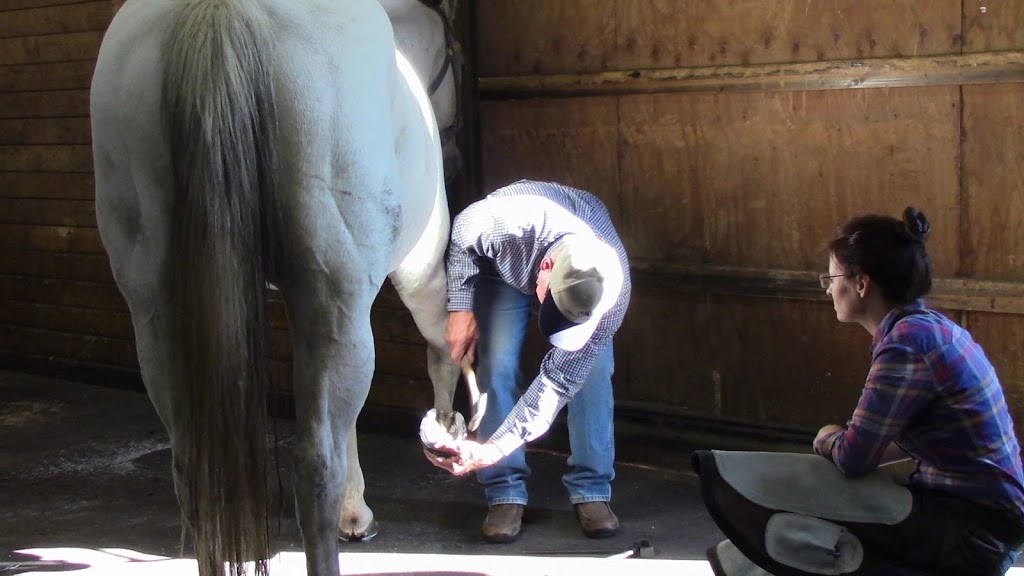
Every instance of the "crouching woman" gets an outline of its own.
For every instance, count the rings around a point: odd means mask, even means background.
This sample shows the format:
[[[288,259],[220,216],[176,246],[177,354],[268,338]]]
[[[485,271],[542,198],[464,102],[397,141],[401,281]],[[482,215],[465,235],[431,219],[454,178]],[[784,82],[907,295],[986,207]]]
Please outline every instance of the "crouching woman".
[[[772,574],[928,574],[990,576],[1004,574],[1013,563],[1024,540],[1024,479],[1019,446],[1000,383],[989,360],[968,332],[944,316],[928,308],[922,299],[931,287],[931,269],[925,243],[931,228],[924,214],[908,206],[901,219],[871,215],[854,218],[841,227],[830,245],[829,272],[820,276],[821,285],[831,297],[839,322],[857,322],[872,335],[871,365],[860,400],[846,426],[825,425],[813,441],[815,455],[702,452],[694,456],[706,505],[729,539],[707,552],[717,575],[749,573],[751,563]],[[911,458],[916,466],[905,486],[876,471],[879,465],[900,455]]]

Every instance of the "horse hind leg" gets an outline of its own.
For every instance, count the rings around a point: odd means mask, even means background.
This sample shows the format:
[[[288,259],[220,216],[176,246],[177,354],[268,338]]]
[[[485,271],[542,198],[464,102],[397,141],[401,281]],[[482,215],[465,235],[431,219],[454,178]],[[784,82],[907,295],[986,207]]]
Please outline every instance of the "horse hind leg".
[[[379,528],[372,511],[366,503],[364,498],[365,488],[365,483],[359,460],[356,429],[353,424],[348,441],[346,486],[341,508],[338,524],[338,531],[339,539],[346,542],[368,541],[378,534]]]
[[[370,295],[344,303],[337,301],[319,301],[304,295],[323,294],[321,290],[301,291],[302,296],[296,296],[296,289],[283,282],[281,288],[286,301],[294,340],[293,366],[298,438],[295,450],[295,495],[297,512],[311,574],[329,574],[327,562],[331,557],[336,562],[338,536],[349,539],[375,533],[372,511],[358,498],[358,505],[349,504],[351,497],[345,491],[362,493],[362,478],[355,449],[355,422],[367,395],[374,368],[372,335],[369,324]],[[345,534],[339,533],[339,512],[344,502],[347,509],[344,516]],[[350,316],[350,310],[364,310],[355,318]],[[322,570],[313,568],[322,560]]]

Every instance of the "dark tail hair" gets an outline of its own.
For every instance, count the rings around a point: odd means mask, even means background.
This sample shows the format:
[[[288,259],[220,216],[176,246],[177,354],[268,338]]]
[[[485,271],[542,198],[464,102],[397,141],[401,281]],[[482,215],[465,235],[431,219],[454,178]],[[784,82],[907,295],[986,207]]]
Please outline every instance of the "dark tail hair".
[[[264,351],[265,308],[264,287],[275,272],[279,214],[274,177],[277,164],[275,151],[276,117],[269,56],[272,50],[268,16],[250,0],[198,0],[175,9],[164,48],[163,109],[170,141],[169,157],[174,176],[171,241],[167,279],[171,285],[177,335],[178,371],[176,377],[183,394],[181,422],[187,425],[174,458],[184,467],[184,494],[179,494],[185,525],[192,525],[200,576],[222,575],[227,561],[232,575],[244,573],[244,562],[256,561],[256,574],[266,575],[269,547],[266,425],[268,377]]]

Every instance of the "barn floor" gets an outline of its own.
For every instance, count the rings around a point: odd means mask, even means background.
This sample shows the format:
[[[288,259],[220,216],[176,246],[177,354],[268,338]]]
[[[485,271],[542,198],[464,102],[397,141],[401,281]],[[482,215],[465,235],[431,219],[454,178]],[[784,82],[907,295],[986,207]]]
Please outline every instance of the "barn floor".
[[[144,393],[0,371],[0,576],[91,567],[87,572],[110,574],[115,565],[144,574],[194,570],[191,563],[180,563],[178,511],[170,475],[170,450],[164,430]],[[694,574],[710,574],[702,552],[722,538],[699,500],[696,479],[685,465],[687,453],[681,449],[672,468],[630,464],[628,448],[622,448],[613,504],[623,526],[619,536],[597,541],[585,538],[579,531],[560,481],[565,456],[555,448],[532,451],[532,493],[523,534],[518,541],[505,545],[486,544],[478,533],[486,509],[480,488],[473,479],[453,477],[425,462],[415,437],[364,433],[359,438],[369,501],[381,526],[380,534],[369,542],[340,545],[345,574],[555,574],[562,563],[569,574],[579,569],[580,558],[604,558],[631,548],[635,540],[646,539],[654,545],[657,557],[647,568],[663,567],[678,575],[683,565]],[[271,530],[276,549],[280,551],[273,574],[302,574],[301,545],[290,494],[290,449],[293,445],[292,421],[277,420],[285,504]],[[467,565],[461,556],[480,556]],[[597,572],[608,561],[595,561]]]
[[[485,510],[481,490],[472,479],[452,477],[425,462],[415,437],[365,433],[359,438],[369,502],[381,524],[381,534],[369,542],[340,545],[343,574],[416,574],[421,576],[492,575],[620,574],[642,561],[644,574],[711,575],[703,551],[723,538],[700,501],[696,479],[687,467],[687,448],[652,458],[649,450],[620,443],[620,456],[613,503],[623,525],[619,535],[608,540],[588,540],[579,532],[559,479],[564,461],[557,437],[531,453],[533,491],[521,538],[507,545],[484,544],[478,532]],[[91,575],[195,574],[194,562],[180,558],[178,512],[170,477],[170,452],[166,436],[144,393],[0,371],[0,576],[68,571]],[[271,574],[278,576],[305,574],[290,492],[290,449],[293,445],[292,422],[278,419],[279,457],[284,505],[271,531],[278,554],[271,563]],[[608,560],[643,538],[652,543],[657,554],[655,559]]]

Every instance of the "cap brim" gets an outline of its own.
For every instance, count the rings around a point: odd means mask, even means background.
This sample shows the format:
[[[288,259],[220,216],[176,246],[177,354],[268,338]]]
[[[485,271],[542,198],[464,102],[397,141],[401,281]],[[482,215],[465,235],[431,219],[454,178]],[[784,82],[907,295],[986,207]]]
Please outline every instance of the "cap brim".
[[[574,323],[563,315],[558,309],[549,291],[540,309],[539,319],[540,329],[551,345],[567,351],[577,351],[587,343],[592,335],[600,319],[600,315],[596,315],[584,323]]]

